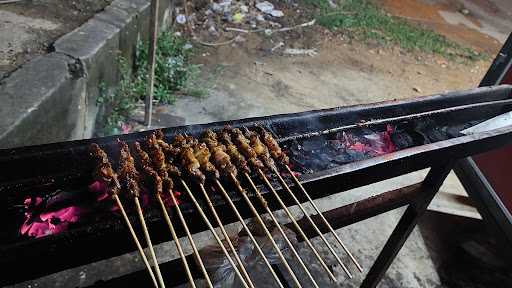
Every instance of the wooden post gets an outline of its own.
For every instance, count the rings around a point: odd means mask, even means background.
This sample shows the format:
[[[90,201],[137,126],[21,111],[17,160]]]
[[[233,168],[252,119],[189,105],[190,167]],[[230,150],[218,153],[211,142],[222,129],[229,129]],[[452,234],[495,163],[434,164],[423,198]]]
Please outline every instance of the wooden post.
[[[145,99],[145,117],[144,121],[146,126],[149,127],[151,126],[152,118],[152,106],[154,90],[154,77],[155,63],[156,53],[158,34],[158,20],[159,0],[151,0],[150,32],[148,60],[148,88],[147,95]]]

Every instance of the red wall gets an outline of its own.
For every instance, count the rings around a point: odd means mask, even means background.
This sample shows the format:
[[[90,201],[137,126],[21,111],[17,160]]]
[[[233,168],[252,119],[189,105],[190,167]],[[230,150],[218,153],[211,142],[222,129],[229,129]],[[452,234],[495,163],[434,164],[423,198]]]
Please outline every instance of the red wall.
[[[489,182],[509,211],[512,213],[512,146],[507,146],[503,148],[478,155],[473,157],[474,160],[477,165]],[[512,70],[509,70],[501,83],[502,84],[512,84]]]

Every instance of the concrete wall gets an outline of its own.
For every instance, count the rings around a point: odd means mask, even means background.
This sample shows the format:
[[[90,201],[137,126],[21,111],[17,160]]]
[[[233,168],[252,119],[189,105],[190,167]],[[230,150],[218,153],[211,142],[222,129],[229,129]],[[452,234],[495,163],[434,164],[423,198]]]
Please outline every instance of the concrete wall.
[[[131,62],[134,58],[136,44],[138,39],[147,39],[150,14],[150,0],[116,0],[101,12],[73,31],[63,36],[53,44],[53,52],[36,58],[25,64],[0,82],[0,149],[13,147],[39,144],[91,137],[94,130],[96,118],[99,108],[95,103],[99,93],[99,84],[103,82],[110,86],[115,86],[119,78],[117,61],[119,54]],[[170,24],[170,0],[161,0],[159,20],[161,29],[165,29]]]

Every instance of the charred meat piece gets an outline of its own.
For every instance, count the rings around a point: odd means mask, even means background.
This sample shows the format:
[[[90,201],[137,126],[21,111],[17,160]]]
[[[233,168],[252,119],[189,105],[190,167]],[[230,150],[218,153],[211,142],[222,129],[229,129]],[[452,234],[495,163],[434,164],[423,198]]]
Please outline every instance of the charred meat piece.
[[[220,131],[218,137],[226,147],[226,152],[229,156],[238,169],[242,170],[245,174],[250,172],[247,162],[245,158],[238,150],[236,146],[232,143],[231,136],[230,136],[228,128],[225,128],[221,133]]]
[[[192,147],[198,143],[198,140],[194,138],[195,137],[189,135],[185,135],[186,145],[190,145],[188,146]]]
[[[94,178],[97,180],[102,182],[107,185],[110,195],[119,194],[121,187],[117,175],[112,168],[111,164],[105,151],[100,148],[98,144],[92,143],[89,148],[90,154],[96,163],[96,167],[94,173]]]
[[[274,161],[270,155],[269,151],[266,146],[262,143],[257,133],[247,130],[247,136],[249,137],[251,146],[258,156],[262,160],[266,167],[274,167],[275,165]]]
[[[157,173],[158,173],[160,177],[164,178],[168,177],[166,161],[166,158],[162,150],[157,142],[157,139],[155,134],[150,134],[146,139],[146,143],[149,153],[153,165],[152,166]]]
[[[166,142],[165,141],[165,137],[161,129],[154,131],[155,138],[156,136],[156,141],[164,153],[167,158],[173,158],[177,156],[179,152],[180,151],[176,149],[172,146],[173,145]]]
[[[254,149],[251,147],[250,142],[243,134],[242,131],[237,128],[236,128],[232,130],[234,141],[243,155],[247,158],[247,160],[251,166],[256,168],[257,169],[264,169],[265,165],[256,157],[258,156]]]
[[[130,153],[128,145],[124,142],[117,140],[120,148],[120,153],[118,173],[121,184],[125,187],[130,194],[135,197],[140,197],[140,188],[138,183],[140,180],[140,176],[138,172],[135,167],[135,163],[134,159]]]
[[[196,158],[194,154],[194,151],[192,147],[184,146],[186,147],[181,148],[180,157],[181,161],[181,165],[188,175],[196,181],[200,183],[204,183],[205,179],[205,178],[204,174],[200,171],[200,163]]]
[[[150,179],[150,180],[154,186],[156,193],[161,194],[163,190],[163,180],[158,174],[152,167],[152,163],[150,158],[148,154],[143,150],[138,142],[135,142],[134,145],[135,150],[137,155],[139,159],[140,165],[142,168],[146,177]],[[172,179],[171,181],[171,188],[172,186]]]
[[[219,178],[219,173],[217,169],[215,167],[210,161],[210,157],[211,155],[209,150],[205,143],[199,143],[194,145],[194,155],[200,164],[201,169],[203,170],[208,177],[215,178]]]
[[[278,143],[274,138],[271,133],[270,133],[263,128],[259,127],[260,134],[263,139],[263,141],[268,148],[272,157],[277,161],[282,164],[287,165],[289,164],[289,160],[288,156],[284,153]]]
[[[187,139],[181,134],[177,134],[179,135],[176,135],[172,142],[172,146],[173,146],[179,149],[179,148],[183,147],[187,145]]]
[[[236,177],[237,173],[237,169],[231,162],[231,158],[226,152],[226,147],[218,142],[217,138],[217,134],[209,129],[204,132],[202,136],[202,140],[208,147],[210,151],[211,155],[211,160],[217,169],[225,176],[230,177],[230,175],[234,175]]]

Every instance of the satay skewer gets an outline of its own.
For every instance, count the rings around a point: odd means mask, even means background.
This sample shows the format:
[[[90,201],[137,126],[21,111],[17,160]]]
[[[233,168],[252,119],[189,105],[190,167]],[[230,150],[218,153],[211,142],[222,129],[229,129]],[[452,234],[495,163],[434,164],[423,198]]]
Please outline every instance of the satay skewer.
[[[257,171],[263,169],[267,166],[273,165],[272,159],[268,158],[264,158],[262,162],[258,157],[262,152],[261,150],[264,146],[253,147],[251,141],[248,140],[239,129],[236,128],[231,131],[235,138],[238,147],[244,155],[247,158],[253,169]],[[299,263],[306,272],[306,273],[315,286],[317,286],[317,284],[313,277],[294,247],[281,228],[279,223],[266,203],[259,190],[254,183],[247,172],[243,172],[245,176],[251,185],[261,203],[270,215],[272,219],[278,227],[279,231],[280,231],[293,254],[297,259]]]
[[[145,220],[143,214],[139,199],[137,197],[133,197],[136,208],[137,213],[142,227],[143,233],[147,243],[153,263],[153,267],[155,268],[156,275],[161,288],[165,288],[165,285],[159,266],[154,249]]]
[[[238,173],[237,168],[232,164],[230,155],[226,153],[227,148],[218,142],[217,134],[209,130],[207,130],[203,133],[201,141],[207,146],[208,153],[211,153],[211,158],[217,170],[215,176],[222,174],[224,176],[228,176],[228,179],[232,172],[235,176]],[[245,223],[238,210],[217,177],[213,177],[215,182],[221,193],[227,201],[253,243],[257,251],[266,264],[279,287],[284,288],[279,278],[270,264],[267,258],[250,230]]]
[[[190,231],[183,215],[181,209],[178,204],[176,198],[172,192],[171,191],[170,195],[177,212],[178,216],[181,222],[186,234],[190,244],[193,250],[196,261],[201,270],[209,288],[213,288],[214,287],[208,274],[205,266],[201,258]]]
[[[295,228],[303,238],[307,245],[313,252],[315,256],[320,263],[323,268],[328,274],[332,281],[336,282],[337,280],[336,278],[318,252],[314,247],[311,242],[307,237],[301,227],[300,227],[288,208],[273,187],[269,181],[264,173],[263,173],[259,168],[257,172],[260,177],[264,182],[267,187],[278,201],[282,209],[284,210],[288,217],[292,222]]]
[[[242,273],[248,284],[251,288],[255,288],[254,284],[243,264],[226,230],[211,201],[210,197],[209,197],[203,184],[200,184],[200,188],[213,215],[226,241],[231,251],[234,255],[235,259],[239,266]]]
[[[293,271],[272,237],[272,235],[261,218],[253,204],[250,200],[245,191],[241,186],[233,172],[229,172],[228,174],[232,183],[234,183],[238,190],[256,218],[274,247],[286,268],[292,277],[293,280],[298,287],[302,287],[296,275]],[[250,171],[249,168],[248,163],[237,147],[233,143],[227,126],[223,131],[219,133],[221,141],[225,144],[227,154],[230,156],[238,170],[246,174]],[[258,161],[250,161],[255,159],[249,159],[252,166],[258,165]],[[261,203],[266,207],[266,201],[262,198],[260,198]],[[283,238],[287,239],[287,235],[283,234]],[[274,223],[279,227],[279,223],[275,222]],[[292,245],[290,249],[294,249]],[[312,283],[315,283],[314,279]]]
[[[250,184],[253,190],[256,194],[262,205],[270,216],[273,222],[275,223],[276,227],[283,237],[288,246],[299,263],[306,273],[308,277],[312,282],[315,287],[320,288],[316,282],[311,273],[300,256],[291,242],[287,236],[279,223],[266,203],[261,193],[248,174],[244,173],[246,178]]]
[[[203,219],[209,229],[212,233],[215,239],[223,252],[226,256],[230,264],[234,268],[235,273],[242,283],[243,287],[248,287],[247,283],[229,254],[229,253],[224,246],[221,239],[217,234],[213,226],[204,212],[201,207],[199,203],[184,180],[180,179],[182,184],[197,210]]]
[[[278,142],[274,139],[272,135],[262,127],[258,125],[258,128],[267,148],[271,151],[270,153],[275,160],[285,167],[295,183],[300,189],[321,218],[323,222],[352,261],[360,272],[364,272],[361,266],[339,237],[332,227],[325,218],[322,213],[303,186],[289,167],[289,160],[285,153],[281,149]],[[341,262],[330,246],[325,238],[309,215],[305,210],[303,206],[293,193],[274,166],[274,172],[278,177],[280,182],[287,191],[292,197],[316,231],[321,236],[323,241],[329,246],[329,250],[334,254],[340,264]],[[342,265],[345,272],[347,272],[346,268]]]
[[[242,196],[244,200],[251,210],[256,219],[263,229],[268,238],[271,242],[272,245],[278,254],[279,258],[281,259],[283,264],[292,277],[292,279],[297,286],[297,287],[301,288],[302,286],[296,275],[291,268],[274,239],[273,239],[272,235],[266,226],[263,220],[254,206],[247,195],[245,190],[241,186],[235,176],[231,173],[231,179]]]
[[[119,208],[133,240],[151,278],[155,288],[158,288],[158,283],[150,264],[144,252],[140,242],[127,215],[123,205],[118,195],[121,187],[116,174],[113,170],[106,154],[97,144],[90,144],[91,156],[95,158],[97,165],[95,172],[95,177],[107,184],[107,189]]]
[[[185,271],[191,287],[194,288],[196,287],[194,280],[189,267],[188,262],[182,248],[178,238],[171,220],[169,216],[166,208],[160,194],[157,194],[156,197],[159,203],[163,213],[164,217],[169,228],[174,242],[175,242],[176,247],[180,256],[182,260]],[[173,193],[171,189],[170,193]]]
[[[307,245],[312,251],[319,262],[330,278],[335,282],[337,281],[336,278],[331,271],[316,249],[312,244],[296,221],[291,213],[271,184],[267,177],[263,172],[261,168],[257,168],[256,171],[267,187],[277,200],[281,207],[286,213],[294,225],[296,229],[303,238]],[[260,157],[267,168],[272,170],[272,172],[276,172],[275,167],[275,163],[271,157],[268,148],[260,141],[259,136],[255,133],[250,131],[245,127],[247,134],[250,138],[250,144],[254,151],[254,155],[256,155]],[[239,134],[240,140],[244,139]],[[352,276],[349,274],[350,278]]]
[[[194,138],[185,134],[185,140],[176,145],[177,153],[181,161],[181,166],[188,176],[198,183],[205,199],[224,237],[227,244],[239,266],[239,270],[236,265],[232,265],[233,269],[244,285],[250,285],[251,288],[255,287],[246,270],[239,256],[216,211],[204,186],[204,182],[207,176],[212,179],[216,179],[219,177],[219,173],[213,164],[209,161],[210,157],[210,153],[205,143],[200,143]],[[218,242],[224,252],[228,252],[227,251],[222,242]],[[227,255],[230,264],[234,264],[229,253]],[[180,178],[186,189],[188,189],[184,181]],[[200,214],[204,213],[201,209]],[[215,233],[214,229],[211,233]],[[214,236],[217,237],[216,233]]]
[[[317,227],[315,222],[312,221],[311,218],[295,195],[293,193],[288,185],[281,176],[275,165],[274,159],[282,163],[288,163],[288,158],[274,142],[270,135],[264,132],[264,139],[266,146],[262,143],[257,133],[249,131],[246,127],[244,127],[251,140],[250,141],[258,155],[264,160],[266,167],[270,169],[272,173],[276,174],[280,184],[288,193],[299,207],[304,214],[329,250],[349,278],[352,278],[352,275],[331,245]],[[259,170],[260,177],[261,177],[268,182],[268,180],[263,172]],[[272,149],[272,155],[269,151],[269,148]]]
[[[257,251],[264,261],[265,264],[269,269],[274,279],[280,288],[284,288],[279,278],[275,272],[260,246],[249,228],[246,224],[240,213],[230,197],[221,183],[216,179],[216,183],[222,194],[234,212],[239,221],[242,225],[244,229],[253,243]]]
[[[165,288],[165,283],[162,276],[151,239],[142,210],[139,199],[140,193],[140,188],[139,183],[140,179],[140,175],[135,167],[135,162],[126,143],[118,140],[120,148],[119,166],[118,170],[119,170],[120,179],[125,187],[127,191],[134,201],[136,210],[150,254],[159,284],[161,288]]]
[[[124,208],[118,196],[119,195],[114,195],[112,196],[120,210],[124,220],[135,243],[137,247],[137,249],[143,261],[152,280],[155,287],[158,288],[158,284],[153,271],[149,262],[144,252],[139,240],[131,224]]]
[[[309,202],[313,207],[320,217],[322,221],[326,226],[339,244],[347,254],[351,260],[356,266],[359,271],[363,273],[363,269],[353,255],[339,237],[318,207],[300,182],[289,167],[288,165],[284,165],[294,181],[297,186],[301,189],[303,193],[307,198]],[[312,220],[309,221],[313,222]]]
[[[138,142],[134,143],[135,150],[139,157],[139,160],[143,169],[147,176],[151,178],[154,183],[156,194],[159,195],[163,192],[163,181],[158,173],[152,168],[156,166],[161,175],[165,177],[166,183],[166,190],[169,192],[172,202],[176,209],[179,218],[193,251],[193,254],[197,264],[200,268],[209,288],[213,288],[213,285],[200,256],[187,224],[183,216],[182,212],[174,195],[172,190],[173,182],[169,177],[168,173],[162,169],[165,164],[161,162],[163,159],[159,147],[155,146],[156,142],[151,142],[155,138],[149,138],[148,148],[150,148],[153,155],[154,161],[149,157],[148,153],[143,150]]]
[[[287,157],[280,151],[270,145],[274,143],[269,142],[267,138],[264,139],[268,146],[274,149],[271,158],[271,153],[269,152],[269,148],[262,143],[257,133],[249,131],[246,127],[245,128],[247,135],[250,139],[250,143],[255,152],[263,161],[268,169],[277,176],[281,185],[295,201],[295,202],[309,220],[309,216],[295,196],[291,191],[287,183],[282,178],[277,168],[273,159],[283,162],[287,161]],[[353,278],[351,274],[332,247],[328,241],[327,241],[322,233],[318,233],[321,238],[349,278]],[[256,170],[259,175],[273,193],[276,198],[281,199],[274,189],[261,169]],[[302,230],[293,218],[292,221],[301,233],[304,234]],[[319,230],[315,223],[311,221],[311,224],[318,232]],[[317,253],[316,255],[321,264],[323,261]],[[316,253],[316,249],[312,246],[309,247]],[[327,266],[323,266],[326,270],[330,272]],[[282,206],[286,209],[286,206],[280,201]]]

